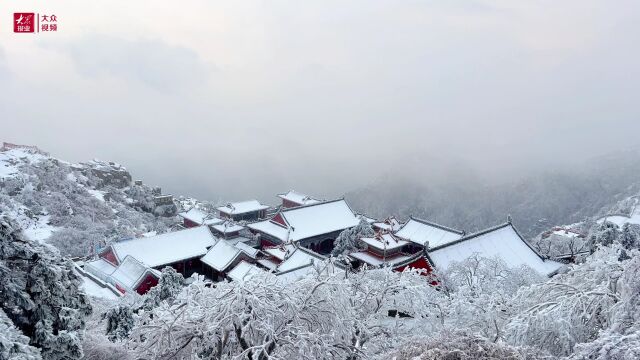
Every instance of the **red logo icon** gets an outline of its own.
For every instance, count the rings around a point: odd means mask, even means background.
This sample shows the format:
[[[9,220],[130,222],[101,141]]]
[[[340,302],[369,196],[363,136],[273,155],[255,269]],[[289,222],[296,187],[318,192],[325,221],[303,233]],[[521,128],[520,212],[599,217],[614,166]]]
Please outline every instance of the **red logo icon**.
[[[34,17],[35,19],[34,13],[14,13],[14,33],[33,33],[35,29],[34,22]]]

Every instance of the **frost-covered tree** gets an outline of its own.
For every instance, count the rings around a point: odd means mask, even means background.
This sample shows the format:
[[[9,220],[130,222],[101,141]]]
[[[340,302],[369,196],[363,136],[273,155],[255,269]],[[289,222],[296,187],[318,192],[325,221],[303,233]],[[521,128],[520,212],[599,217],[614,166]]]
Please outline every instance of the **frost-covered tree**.
[[[592,341],[576,345],[576,352],[569,357],[573,359],[616,360],[636,359],[640,357],[640,257],[638,251],[632,251],[630,260],[623,261],[621,265],[624,269],[618,283],[620,302],[610,309],[611,316],[610,327],[599,332],[598,337]]]
[[[588,236],[591,248],[595,250],[597,246],[608,246],[620,241],[620,231],[619,227],[615,224],[609,221],[605,221],[600,224],[596,224],[592,229]]]
[[[168,205],[162,205],[156,206],[153,212],[156,216],[167,217],[171,217],[177,215],[178,211],[178,207],[174,204],[170,204]]]
[[[267,273],[256,275],[241,283],[219,283],[212,288],[200,279],[185,288],[172,304],[165,302],[150,312],[142,314],[141,325],[135,328],[130,337],[130,346],[140,358],[187,358],[191,356],[214,359],[241,358],[259,359],[276,358],[307,358],[319,356],[327,358],[354,358],[364,354],[381,353],[393,345],[392,339],[399,339],[411,333],[412,327],[402,325],[402,319],[388,318],[388,309],[400,309],[427,323],[434,312],[433,299],[443,296],[433,289],[425,278],[414,273],[399,273],[382,269],[352,274],[347,277],[343,274],[311,276],[291,283],[283,283],[279,278]]]
[[[114,343],[110,341],[102,334],[99,335],[95,334],[89,334],[85,336],[83,343],[84,356],[82,360],[125,360],[134,359],[132,356],[130,351],[123,346],[121,342]]]
[[[533,239],[532,244],[540,254],[546,257],[553,258],[562,256],[565,257],[574,258],[581,252],[589,249],[591,245],[586,238],[571,232],[567,232],[566,234],[557,234],[553,233],[549,234],[543,234]]]
[[[76,228],[64,228],[53,233],[48,240],[48,242],[56,247],[65,256],[79,257],[91,255],[95,253],[98,247],[104,247],[105,243],[104,234],[97,229],[87,230],[80,230]]]
[[[143,309],[150,310],[158,306],[161,302],[175,298],[182,290],[184,285],[184,277],[173,268],[171,267],[166,267],[162,269],[162,273],[157,285],[145,294],[144,298]]]
[[[526,347],[517,347],[511,346],[502,342],[493,342],[483,337],[462,332],[451,332],[447,331],[430,338],[420,338],[414,337],[409,339],[395,350],[379,358],[383,359],[406,360],[439,360],[443,359],[460,360],[475,360],[479,359],[488,360],[501,360],[505,359],[518,360],[550,360],[555,358],[539,350]]]
[[[358,239],[362,237],[373,236],[375,233],[371,225],[365,220],[361,219],[358,225],[352,228],[346,229],[342,231],[336,239],[334,243],[334,248],[332,252],[333,256],[341,255],[345,253],[350,252],[358,248]]]
[[[504,327],[509,317],[514,311],[510,301],[519,288],[541,282],[543,280],[535,271],[525,266],[517,268],[509,268],[500,258],[485,258],[475,254],[462,261],[452,263],[444,274],[439,276],[444,289],[449,293],[449,301],[443,305],[447,328],[456,329],[467,329],[474,334],[480,335],[493,341],[497,341],[504,336]]]
[[[7,218],[3,216],[0,219],[0,280],[0,307],[16,328],[31,340],[29,344],[40,349],[43,357],[47,359],[77,359],[82,357],[81,340],[85,317],[92,312],[86,296],[79,290],[80,281],[74,271],[72,264],[61,259],[56,251],[24,238],[19,229],[13,226]]]
[[[622,232],[620,240],[621,245],[626,249],[636,249],[640,248],[640,225],[637,224],[625,223],[622,228]]]
[[[573,267],[570,271],[556,276],[548,281],[521,289],[513,300],[513,305],[516,309],[516,315],[511,318],[505,328],[506,339],[514,345],[531,346],[546,350],[555,355],[570,355],[577,343],[593,341],[600,331],[611,326],[613,320],[612,316],[621,301],[619,281],[629,260],[620,261],[620,246],[612,247],[604,247],[589,257],[585,263]]]
[[[113,342],[126,339],[134,326],[135,318],[132,310],[129,306],[121,305],[110,309],[105,314],[106,324],[107,322],[106,332],[108,339]]]
[[[29,338],[25,336],[17,329],[6,315],[2,309],[0,309],[0,359],[31,360],[42,360],[39,349],[38,349],[29,345]]]
[[[132,199],[133,201],[132,205],[136,208],[142,211],[149,212],[153,212],[155,208],[154,196],[151,189],[148,186],[134,185],[125,190],[126,195]]]

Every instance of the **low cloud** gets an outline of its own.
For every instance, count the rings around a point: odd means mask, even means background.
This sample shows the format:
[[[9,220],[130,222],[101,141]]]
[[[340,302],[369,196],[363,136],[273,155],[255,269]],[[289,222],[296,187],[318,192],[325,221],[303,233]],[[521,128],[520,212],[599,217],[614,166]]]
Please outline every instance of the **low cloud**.
[[[83,36],[69,45],[68,52],[79,72],[84,75],[92,77],[113,76],[128,82],[135,81],[164,92],[170,92],[176,89],[183,89],[201,85],[207,80],[208,71],[196,52],[190,49],[180,46],[173,46],[159,40],[131,40],[103,35]]]
[[[5,62],[0,57],[0,75],[14,80],[0,83],[0,111],[3,140],[39,145],[62,158],[77,162],[95,157],[121,162],[146,182],[161,185],[170,192],[212,199],[239,199],[256,196],[269,200],[274,193],[292,188],[327,197],[340,195],[384,175],[410,179],[420,182],[444,181],[469,174],[500,183],[538,170],[561,167],[607,152],[638,147],[639,111],[634,97],[640,90],[640,30],[640,3],[628,0],[617,6],[598,0],[571,0],[549,7],[542,3],[493,0],[462,1],[365,1],[197,2],[189,16],[176,16],[183,8],[178,4],[151,9],[145,5],[127,2],[128,12],[115,14],[111,7],[126,4],[120,0],[85,12],[81,2],[59,8],[65,22],[59,33],[36,37],[13,37],[4,42]]]

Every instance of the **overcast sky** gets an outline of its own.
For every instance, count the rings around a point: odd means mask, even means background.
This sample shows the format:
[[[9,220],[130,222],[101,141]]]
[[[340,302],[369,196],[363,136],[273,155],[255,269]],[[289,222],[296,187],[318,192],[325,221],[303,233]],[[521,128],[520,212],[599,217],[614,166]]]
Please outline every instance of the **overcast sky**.
[[[3,0],[0,4],[0,141],[34,144],[65,160],[80,161],[96,158],[120,162],[146,182],[163,186],[167,191],[209,199],[237,200],[254,197],[270,200],[267,195],[292,188],[328,197],[345,193],[386,173],[426,179],[436,173],[475,172],[501,179],[545,166],[556,166],[613,151],[636,148],[640,126],[640,1],[627,1],[400,0],[281,1],[174,1],[170,2],[58,0],[39,1]],[[58,15],[57,33],[13,34],[11,24],[13,11]]]

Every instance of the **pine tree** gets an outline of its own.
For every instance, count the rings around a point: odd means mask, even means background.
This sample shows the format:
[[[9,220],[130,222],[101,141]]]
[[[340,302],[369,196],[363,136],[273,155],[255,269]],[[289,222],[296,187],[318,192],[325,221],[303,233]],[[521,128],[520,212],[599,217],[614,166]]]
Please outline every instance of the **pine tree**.
[[[638,229],[640,226],[633,224],[625,223],[622,229],[622,233],[620,241],[624,248],[627,249],[638,248],[638,241],[639,233]]]
[[[616,224],[606,221],[601,224],[597,224],[591,232],[589,237],[592,249],[595,249],[596,245],[608,246],[620,240],[620,232],[619,228]]]
[[[85,294],[79,292],[80,280],[76,274],[71,263],[61,259],[57,251],[26,239],[18,228],[13,225],[6,217],[0,217],[0,280],[0,307],[16,328],[28,337],[31,346],[40,348],[43,358],[55,360],[60,359],[79,359],[83,356],[81,346],[82,334],[85,324],[84,318],[91,313],[91,307]]]
[[[15,327],[11,321],[1,309],[0,311],[0,359],[31,360],[38,360],[42,359],[39,350],[29,345],[29,338],[25,336]]]
[[[104,315],[107,321],[107,328],[106,333],[109,340],[114,342],[128,338],[129,334],[135,323],[132,308],[122,305],[106,311],[108,312]]]

